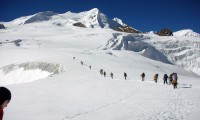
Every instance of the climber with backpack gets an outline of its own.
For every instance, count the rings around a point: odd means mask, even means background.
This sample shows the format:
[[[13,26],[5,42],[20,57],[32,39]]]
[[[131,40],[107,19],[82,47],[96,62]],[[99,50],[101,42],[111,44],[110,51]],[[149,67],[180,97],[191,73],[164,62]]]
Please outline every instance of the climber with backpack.
[[[173,78],[172,82],[174,89],[177,88],[177,84],[179,84],[177,82],[178,78],[177,73],[173,73],[172,79]]]

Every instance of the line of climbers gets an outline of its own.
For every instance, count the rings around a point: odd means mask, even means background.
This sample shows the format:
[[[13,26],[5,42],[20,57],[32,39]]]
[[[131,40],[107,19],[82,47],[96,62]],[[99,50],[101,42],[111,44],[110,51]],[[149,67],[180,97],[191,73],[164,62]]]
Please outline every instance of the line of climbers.
[[[171,85],[172,84],[175,90],[176,87],[177,89],[177,85],[178,83],[177,82],[178,78],[177,73],[173,73],[169,75],[169,77],[168,76],[167,74],[164,74],[163,78],[164,82],[164,84],[168,84]],[[155,83],[157,83],[158,78],[158,74],[155,74],[153,80],[154,78]],[[145,73],[143,73],[141,74],[142,80],[143,81],[144,81],[145,75]],[[168,78],[169,78],[169,83],[167,82]]]
[[[106,76],[106,71],[105,71],[102,69],[100,69],[100,73],[102,76],[103,74],[105,78]],[[124,72],[124,77],[126,81],[127,78],[127,74],[128,73]],[[110,75],[113,80],[113,76],[114,76],[112,72],[111,71]],[[81,65],[83,65],[83,61],[80,61]],[[75,60],[75,57],[73,57],[73,60]],[[91,66],[89,66],[89,69],[91,69]]]
[[[99,69],[101,70],[99,71],[102,76],[103,74],[105,78],[106,77],[106,73],[103,69]],[[128,73],[124,72],[124,77],[126,81],[127,75],[127,74]],[[113,80],[113,73],[111,71],[110,75]]]
[[[164,83],[165,84],[167,84],[171,85],[172,84],[175,90],[176,87],[177,89],[177,85],[178,83],[177,82],[178,78],[177,73],[173,73],[168,77],[168,75],[166,74],[165,73],[163,77]],[[104,75],[102,76],[106,77],[106,71],[102,70],[104,69],[99,69],[101,70],[99,71],[101,75]],[[154,78],[155,83],[157,83],[158,77],[160,75],[156,74],[155,73]],[[142,80],[143,82],[145,78],[145,73],[143,73],[141,74]],[[127,78],[127,74],[128,73],[124,72],[124,77],[126,81]],[[111,71],[110,75],[113,80],[113,76],[114,76],[112,72]],[[81,65],[83,65],[83,61],[80,61]],[[169,78],[169,84],[167,81],[168,78]],[[89,69],[91,69],[91,66],[89,66]],[[75,57],[72,58],[75,60]]]

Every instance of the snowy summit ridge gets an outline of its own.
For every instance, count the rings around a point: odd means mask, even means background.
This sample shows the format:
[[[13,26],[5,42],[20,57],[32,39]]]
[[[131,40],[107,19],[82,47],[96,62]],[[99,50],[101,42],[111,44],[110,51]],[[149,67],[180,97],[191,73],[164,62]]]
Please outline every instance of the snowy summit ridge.
[[[111,27],[109,24],[109,20],[107,16],[105,14],[101,13],[99,9],[95,8],[88,11],[84,12],[82,12],[80,13],[82,17],[82,18],[85,22],[85,24],[87,24],[87,26],[94,28],[96,27],[107,28]],[[87,23],[86,20],[87,21],[89,22]]]
[[[36,14],[30,18],[25,21],[24,24],[33,23],[34,22],[47,21],[51,19],[51,15],[52,16],[57,14],[51,11],[47,11],[45,12],[40,12]]]
[[[72,25],[79,22],[83,24],[87,27],[90,28],[109,28],[114,29],[127,26],[128,25],[124,23],[118,18],[110,19],[103,13],[97,8],[96,8],[91,9],[91,10],[78,13],[67,12],[63,14],[58,14],[51,11],[41,12],[38,13],[33,15],[27,16],[20,18],[14,20],[12,23],[21,25],[22,24],[28,24],[38,22],[45,22],[45,21],[62,26],[68,25]]]
[[[85,23],[87,27],[96,28],[96,27],[105,28],[109,28],[113,29],[126,25],[126,24],[119,24],[123,22],[121,21],[123,20],[117,19],[121,22],[119,23],[118,21],[110,19],[103,13],[97,8],[94,8],[88,11],[82,12],[80,14],[81,18],[79,19],[83,19],[80,21],[83,21],[84,25]]]
[[[196,37],[200,37],[200,34],[193,31],[194,30],[188,29],[184,29],[186,30],[181,30],[173,33],[174,36],[189,36]]]

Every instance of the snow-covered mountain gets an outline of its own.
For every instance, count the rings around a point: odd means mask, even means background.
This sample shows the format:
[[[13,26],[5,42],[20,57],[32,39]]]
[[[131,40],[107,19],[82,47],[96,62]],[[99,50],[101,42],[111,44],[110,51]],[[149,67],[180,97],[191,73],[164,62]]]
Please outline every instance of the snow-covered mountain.
[[[6,29],[0,29],[0,86],[5,86],[11,90],[12,94],[12,99],[5,110],[4,115],[4,119],[9,120],[93,120],[144,120],[165,119],[178,120],[176,119],[189,120],[199,120],[200,104],[200,39],[199,37],[183,36],[161,36],[151,33],[144,34],[142,33],[129,33],[121,32],[110,29],[119,25],[126,26],[121,20],[116,18],[112,20],[95,8],[88,11],[77,13],[67,12],[63,14],[59,14],[51,12],[42,12],[32,15],[18,18],[10,22],[2,22],[6,27]],[[178,89],[174,90],[172,86],[163,84],[163,75],[171,73],[175,71],[178,75]],[[77,27],[72,24],[79,22],[84,24],[87,28]],[[153,78],[155,74],[159,74],[158,83],[153,82]],[[107,74],[105,77],[99,74],[99,69],[103,69]],[[145,75],[145,81],[141,81],[141,75],[144,71]],[[124,71],[128,76],[126,81],[124,77]],[[114,74],[114,78],[109,77],[111,72]]]
[[[188,29],[184,29],[186,30],[181,30],[173,33],[174,36],[187,36],[196,37],[200,37],[200,34],[193,31],[194,30]]]
[[[18,18],[13,21],[12,22],[16,24],[28,24],[38,22],[43,22],[48,21],[55,25],[63,26],[68,25],[72,25],[79,22],[85,25],[86,27],[91,28],[108,28],[115,29],[119,27],[121,27],[128,26],[128,25],[123,23],[119,18],[110,19],[103,13],[99,10],[99,9],[95,8],[88,11],[77,13],[67,12],[63,14],[58,14],[50,11],[44,12],[40,12],[36,14],[24,17]],[[134,29],[133,27],[132,29]]]

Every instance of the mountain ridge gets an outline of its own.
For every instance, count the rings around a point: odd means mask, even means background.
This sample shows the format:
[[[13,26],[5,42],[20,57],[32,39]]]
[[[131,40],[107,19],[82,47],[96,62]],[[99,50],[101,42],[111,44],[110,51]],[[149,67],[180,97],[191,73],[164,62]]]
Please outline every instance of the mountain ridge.
[[[51,11],[39,12],[33,15],[26,16],[18,18],[12,21],[10,21],[14,24],[22,25],[27,24],[39,22],[45,22],[52,21],[56,25],[63,26],[68,25],[72,25],[76,23],[81,23],[85,25],[86,27],[91,28],[103,28],[116,30],[117,29],[121,31],[122,32],[135,32],[135,31],[139,32],[140,31],[122,22],[122,20],[118,18],[109,19],[107,15],[103,13],[97,8],[90,9],[92,10],[76,13],[74,13],[69,11],[65,13],[61,14],[55,13]],[[126,28],[124,27],[129,27],[130,30],[125,30]]]
[[[141,31],[133,27],[128,25],[121,20],[121,19],[116,17],[112,19],[109,19],[107,15],[103,13],[97,8],[93,8],[93,9],[87,11],[76,13],[69,11],[66,12],[62,14],[60,14],[50,11],[39,12],[35,14],[22,17],[14,19],[15,20],[9,21],[13,23],[13,24],[17,24],[20,25],[33,23],[37,22],[54,21],[55,25],[63,26],[68,25],[72,25],[80,22],[86,26],[86,27],[93,28],[99,27],[100,28],[108,28],[119,31],[124,32],[137,33],[141,33]],[[200,34],[193,31],[194,30],[188,29],[185,29],[176,31],[173,32],[174,36],[187,36],[200,37]]]
[[[194,30],[188,29],[183,29],[185,30],[180,30],[173,33],[175,37],[176,36],[187,36],[190,37],[188,36],[196,37],[200,37],[200,34],[193,31]]]

